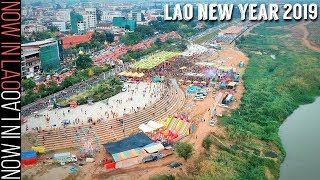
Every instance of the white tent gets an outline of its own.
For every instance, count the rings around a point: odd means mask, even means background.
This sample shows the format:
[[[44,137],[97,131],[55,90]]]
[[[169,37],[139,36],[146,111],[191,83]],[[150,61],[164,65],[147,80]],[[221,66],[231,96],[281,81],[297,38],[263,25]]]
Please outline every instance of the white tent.
[[[163,127],[163,125],[151,120],[151,121],[148,122],[147,125],[154,129],[158,129]]]
[[[145,124],[141,124],[141,126],[140,124],[138,128],[144,132],[144,133],[149,132],[155,131],[153,130],[155,129]]]
[[[153,153],[161,151],[165,149],[163,145],[160,143],[153,143],[151,144],[150,144],[145,147],[144,146],[144,150],[148,153]]]

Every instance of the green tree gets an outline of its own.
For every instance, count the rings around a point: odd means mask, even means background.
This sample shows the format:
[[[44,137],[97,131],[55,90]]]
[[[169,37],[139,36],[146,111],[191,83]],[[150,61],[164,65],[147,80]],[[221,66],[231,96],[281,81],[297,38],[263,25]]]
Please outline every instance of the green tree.
[[[33,80],[29,78],[29,79],[22,80],[22,86],[25,91],[29,90],[33,90],[36,86],[36,84]]]
[[[105,37],[106,35],[105,40],[110,43],[114,42],[114,34],[110,33],[111,32],[106,32],[105,35]]]
[[[58,32],[59,30],[57,26],[51,25],[52,26],[48,26],[47,30],[48,28],[50,32]]]
[[[54,93],[59,90],[59,87],[56,81],[50,81],[47,85],[47,89],[48,93],[52,94],[53,93]]]
[[[154,35],[154,29],[149,26],[143,25],[139,25],[135,28],[135,32],[140,34],[141,37],[144,38],[150,37]]]
[[[161,40],[159,39],[161,38],[157,38],[154,44],[159,47],[161,47],[162,43],[163,44]]]
[[[192,154],[193,148],[191,144],[184,142],[180,142],[175,144],[175,148],[179,156],[180,157],[184,158],[186,160],[190,158]]]
[[[21,35],[21,42],[22,44],[30,42],[29,38],[27,36],[23,35]]]
[[[44,32],[33,32],[31,36],[33,40],[38,41],[44,40],[50,38],[54,37],[53,36],[50,32],[46,32],[46,31]]]
[[[130,32],[128,33],[124,36],[121,38],[121,42],[127,45],[133,45],[143,40],[143,39],[140,35],[139,33],[134,32]]]
[[[105,43],[104,42],[106,39],[106,37],[104,33],[94,32],[93,36],[92,34],[92,39],[93,41],[97,41],[101,43]]]
[[[209,134],[208,136],[207,136],[203,139],[202,146],[207,150],[209,150],[211,145],[212,145],[213,141],[213,140]]]
[[[45,84],[41,84],[38,88],[38,93],[43,94],[41,93],[45,93],[47,89]]]
[[[79,57],[75,60],[75,64],[77,69],[85,69],[93,66],[93,64],[92,59],[88,56],[90,55],[82,54],[84,55],[79,55]]]
[[[88,76],[91,77],[94,75],[94,71],[91,67],[88,72]]]

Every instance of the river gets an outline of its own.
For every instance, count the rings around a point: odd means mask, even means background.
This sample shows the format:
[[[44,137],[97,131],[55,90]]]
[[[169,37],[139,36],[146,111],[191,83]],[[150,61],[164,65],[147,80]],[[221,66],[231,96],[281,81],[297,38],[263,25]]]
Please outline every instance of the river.
[[[279,130],[279,134],[286,152],[286,156],[284,161],[281,166],[280,171],[280,180],[319,180],[320,178],[320,97],[318,97],[314,103],[306,105],[302,105],[289,116],[281,126]]]

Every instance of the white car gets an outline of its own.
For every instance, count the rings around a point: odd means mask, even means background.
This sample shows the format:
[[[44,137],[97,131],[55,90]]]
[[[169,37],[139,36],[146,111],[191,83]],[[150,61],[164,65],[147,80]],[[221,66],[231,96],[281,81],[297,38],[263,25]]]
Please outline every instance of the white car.
[[[216,121],[212,120],[210,122],[210,126],[214,126],[215,122]]]
[[[122,89],[122,93],[123,92],[127,91],[127,88],[123,87]]]
[[[204,96],[195,96],[194,100],[204,100]]]

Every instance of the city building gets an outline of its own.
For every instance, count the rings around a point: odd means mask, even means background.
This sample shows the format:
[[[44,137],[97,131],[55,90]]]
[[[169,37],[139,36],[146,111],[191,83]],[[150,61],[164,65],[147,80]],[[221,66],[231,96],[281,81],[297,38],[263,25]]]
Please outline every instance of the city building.
[[[93,28],[96,27],[97,21],[97,13],[96,8],[85,8],[85,14],[83,14],[84,20],[84,22],[88,25],[85,25],[89,28]]]
[[[124,28],[128,29],[130,31],[134,31],[134,30],[136,26],[136,21],[134,20],[128,20],[123,17],[114,17],[112,23],[112,25],[117,27]]]
[[[21,45],[22,51],[21,55],[22,63],[21,69],[22,75],[24,78],[28,78],[33,77],[37,75],[39,75],[42,70],[44,71],[55,70],[59,68],[60,67],[60,63],[63,59],[61,50],[62,42],[51,38],[42,41],[38,41],[24,44]]]
[[[103,11],[102,13],[101,20],[104,21],[108,21],[112,22],[113,18],[116,17],[121,17],[122,15],[123,14],[119,11]]]
[[[56,17],[57,21],[70,22],[70,14],[71,10],[67,9],[60,9],[62,10],[58,10],[56,13]]]
[[[131,11],[128,16],[130,18],[128,19],[136,20],[134,21],[138,22],[144,21],[144,15],[140,12],[133,12]]]
[[[29,24],[27,25],[21,25],[21,29],[22,33],[29,34],[33,32],[42,32],[48,29],[44,26],[39,24]]]
[[[87,31],[94,30],[95,26],[96,28],[97,20],[97,13],[96,8],[80,8],[73,11],[70,14],[71,28],[71,32],[74,33],[83,33]]]
[[[66,26],[66,22],[61,21],[59,22],[52,22],[52,25],[57,27],[58,28],[60,32],[66,32],[67,31]]]
[[[112,29],[112,23],[98,23],[96,26],[96,31],[108,31]]]

